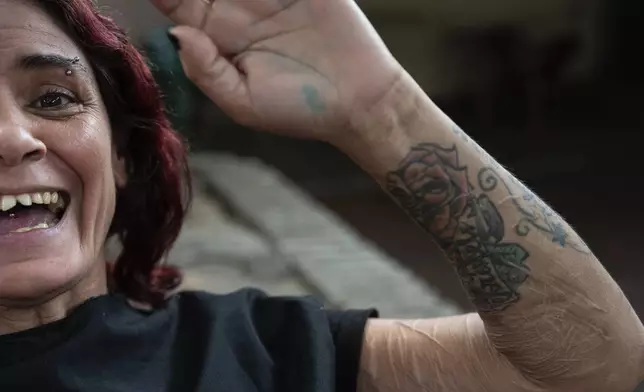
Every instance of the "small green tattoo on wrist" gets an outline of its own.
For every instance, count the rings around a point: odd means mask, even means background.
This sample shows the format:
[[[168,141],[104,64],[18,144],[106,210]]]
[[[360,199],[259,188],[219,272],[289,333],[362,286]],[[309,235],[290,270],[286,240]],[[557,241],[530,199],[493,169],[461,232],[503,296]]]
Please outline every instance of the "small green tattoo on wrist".
[[[325,104],[317,88],[311,85],[307,84],[302,87],[302,93],[310,110],[314,113],[319,114],[325,112]]]

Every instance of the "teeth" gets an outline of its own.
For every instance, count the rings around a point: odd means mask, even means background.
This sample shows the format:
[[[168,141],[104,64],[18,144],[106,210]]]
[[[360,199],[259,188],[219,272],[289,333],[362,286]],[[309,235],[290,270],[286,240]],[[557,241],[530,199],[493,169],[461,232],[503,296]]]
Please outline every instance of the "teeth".
[[[45,205],[53,212],[57,212],[64,208],[65,204],[63,199],[58,192],[39,192],[39,193],[12,195],[4,195],[0,196],[0,206],[2,211],[5,212],[10,210],[19,204],[23,206],[31,206],[34,204]]]
[[[1,197],[1,201],[0,202],[2,211],[7,211],[16,206],[17,202],[16,197],[14,196],[9,195],[5,195]]]
[[[64,209],[65,205],[65,204],[63,200],[61,196],[60,198],[56,192],[52,193],[51,202],[48,206],[49,210],[55,213],[57,213]]]
[[[30,227],[26,227],[22,228],[12,231],[12,233],[23,233],[28,232],[33,230],[42,229],[47,229],[51,227],[50,224],[46,223],[42,223],[35,226]]]
[[[35,193],[31,195],[32,202],[35,204],[43,204],[43,197],[41,193]]]
[[[32,202],[31,195],[27,194],[21,194],[16,197],[18,202],[24,206],[31,206],[32,204]]]

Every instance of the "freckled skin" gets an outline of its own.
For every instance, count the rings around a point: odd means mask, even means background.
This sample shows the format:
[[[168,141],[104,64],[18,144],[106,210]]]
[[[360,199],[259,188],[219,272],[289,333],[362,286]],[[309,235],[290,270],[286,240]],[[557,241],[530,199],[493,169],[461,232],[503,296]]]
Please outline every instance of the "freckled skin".
[[[103,245],[114,212],[117,183],[122,185],[125,179],[122,162],[117,159],[112,145],[109,121],[94,77],[89,69],[85,56],[69,37],[41,10],[29,2],[14,0],[0,0],[0,157],[7,159],[0,160],[0,189],[44,187],[67,190],[72,199],[59,234],[26,247],[4,245],[0,251],[0,323],[0,332],[16,330],[61,317],[60,310],[83,301],[89,296],[106,293]],[[26,69],[17,64],[21,56],[51,54],[73,59],[71,68],[42,68]],[[53,92],[55,106],[43,108],[42,97]],[[35,149],[46,151],[40,159],[28,159],[29,153]],[[7,318],[14,320],[13,325],[6,325]]]

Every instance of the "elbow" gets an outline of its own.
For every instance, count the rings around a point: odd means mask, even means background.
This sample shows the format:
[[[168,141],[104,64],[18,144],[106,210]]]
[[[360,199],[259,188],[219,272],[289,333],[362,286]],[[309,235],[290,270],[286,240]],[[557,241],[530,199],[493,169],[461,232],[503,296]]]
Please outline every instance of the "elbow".
[[[520,323],[519,334],[508,333],[508,329],[499,330],[489,324],[487,330],[497,350],[506,357],[523,376],[540,391],[557,392],[632,392],[637,385],[644,380],[644,327],[631,307],[611,307],[601,312],[592,312],[588,308],[574,307],[553,309],[552,307],[526,322]]]
[[[590,391],[633,392],[638,385],[644,380],[644,363],[642,359],[642,354],[643,346],[638,342],[630,342],[631,346],[630,349],[614,350],[607,349],[606,351],[611,353],[607,357],[595,363],[593,374],[588,377],[581,377],[576,391]]]
[[[595,354],[596,361],[590,361],[596,363],[596,375],[590,378],[597,386],[589,386],[583,391],[615,391],[632,392],[644,379],[644,327],[634,311],[629,306],[630,314],[615,318],[606,324],[607,338],[602,340]]]
[[[604,375],[605,387],[601,391],[616,391],[633,392],[638,385],[644,381],[644,334],[641,330],[637,336],[626,336],[615,348],[612,353],[609,348],[606,351],[611,353],[611,360],[605,360],[600,373]]]
[[[624,317],[619,320],[606,321],[601,329],[601,334],[582,336],[578,336],[574,344],[566,345],[564,349],[569,355],[550,356],[549,364],[542,367],[536,378],[534,373],[527,375],[530,379],[534,380],[536,385],[542,386],[544,391],[589,392],[593,391],[602,392],[632,392],[644,379],[644,328],[633,312],[634,318]]]

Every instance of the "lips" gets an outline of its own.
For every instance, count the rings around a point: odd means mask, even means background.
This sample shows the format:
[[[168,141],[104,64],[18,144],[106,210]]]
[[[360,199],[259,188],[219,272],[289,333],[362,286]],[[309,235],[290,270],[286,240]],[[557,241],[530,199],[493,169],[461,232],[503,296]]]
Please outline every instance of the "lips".
[[[48,229],[56,226],[62,218],[69,202],[69,197],[65,192],[52,191],[48,192],[43,192],[27,193],[15,195],[4,195],[0,196],[0,235],[15,233],[24,233],[35,230]]]

